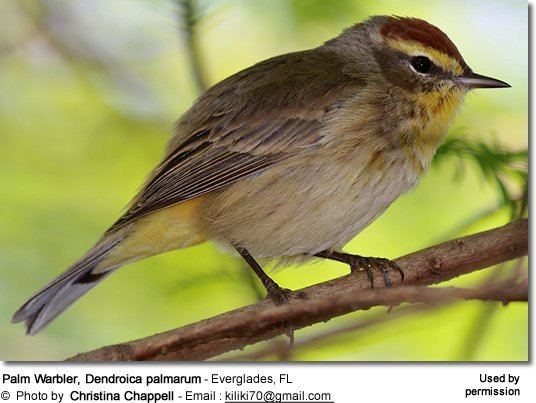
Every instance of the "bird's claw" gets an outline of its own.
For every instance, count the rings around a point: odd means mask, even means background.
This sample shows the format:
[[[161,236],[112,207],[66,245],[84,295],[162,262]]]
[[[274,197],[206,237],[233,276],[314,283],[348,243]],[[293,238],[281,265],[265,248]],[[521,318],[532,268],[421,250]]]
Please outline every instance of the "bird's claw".
[[[389,276],[389,269],[396,270],[400,276],[400,284],[404,281],[405,276],[403,270],[399,267],[397,263],[386,258],[366,257],[355,255],[350,265],[351,272],[360,271],[365,271],[371,285],[371,288],[374,288],[374,275],[373,268],[380,270],[386,287],[391,288],[393,284],[391,279]]]
[[[280,287],[270,287],[267,291],[267,299],[269,299],[276,305],[278,305],[289,304],[289,300],[287,296],[291,291],[292,290],[282,288]]]
[[[286,304],[290,304],[289,299],[289,294],[292,293],[292,290],[280,287],[275,284],[267,288],[268,293],[266,298],[272,301],[276,306],[280,306]],[[294,344],[294,329],[286,322],[282,320],[281,325],[283,333],[289,338],[289,343],[286,349],[291,349]],[[308,298],[306,293],[302,291],[298,291],[293,294],[300,299],[306,299]]]
[[[291,290],[286,288],[282,288],[278,286],[273,286],[267,289],[268,293],[266,298],[272,301],[276,305],[290,304],[289,297],[292,292],[296,298],[304,300],[308,299],[307,294],[303,291],[298,291],[294,292]]]

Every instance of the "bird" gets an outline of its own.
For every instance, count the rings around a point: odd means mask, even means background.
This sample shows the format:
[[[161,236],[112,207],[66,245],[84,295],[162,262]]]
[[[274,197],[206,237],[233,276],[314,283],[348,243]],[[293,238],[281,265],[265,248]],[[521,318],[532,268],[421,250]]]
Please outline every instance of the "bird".
[[[373,266],[386,275],[388,267],[400,269],[390,260],[344,253],[342,248],[387,209],[398,197],[414,188],[426,172],[467,94],[471,89],[511,87],[505,82],[473,72],[456,46],[443,31],[426,21],[418,18],[384,15],[370,17],[351,26],[316,48],[281,55],[262,61],[223,80],[205,91],[177,121],[162,158],[122,215],[79,260],[30,298],[13,316],[13,322],[25,322],[27,334],[36,334],[75,301],[123,265],[167,251],[186,248],[207,241],[213,241],[225,252],[242,256],[266,288],[268,296],[275,304],[287,303],[287,290],[281,287],[264,271],[258,261],[275,262],[282,265],[322,258],[347,263],[352,270],[365,270],[371,279]],[[389,276],[384,275],[386,286],[391,286]]]

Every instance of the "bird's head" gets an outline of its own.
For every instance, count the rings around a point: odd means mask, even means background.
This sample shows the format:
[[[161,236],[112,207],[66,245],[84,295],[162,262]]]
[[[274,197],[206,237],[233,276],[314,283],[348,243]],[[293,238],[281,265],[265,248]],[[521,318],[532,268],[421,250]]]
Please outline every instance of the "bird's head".
[[[324,46],[339,55],[344,61],[344,71],[364,84],[365,88],[359,95],[369,94],[369,103],[383,110],[383,123],[396,121],[397,129],[393,130],[399,143],[408,145],[408,158],[418,157],[421,165],[427,167],[468,91],[477,88],[499,88],[510,87],[506,82],[474,73],[464,60],[458,49],[445,33],[438,28],[421,19],[386,16],[376,16],[347,29],[339,36],[327,42]]]
[[[433,25],[421,19],[389,16],[375,16],[346,30],[337,38],[327,43],[336,49],[349,54],[353,52],[354,56],[362,61],[361,67],[368,71],[369,77],[376,75],[382,80],[409,92],[419,94],[445,92],[452,92],[463,95],[469,90],[477,88],[497,88],[510,87],[506,82],[474,73],[464,60],[458,49],[445,33]]]

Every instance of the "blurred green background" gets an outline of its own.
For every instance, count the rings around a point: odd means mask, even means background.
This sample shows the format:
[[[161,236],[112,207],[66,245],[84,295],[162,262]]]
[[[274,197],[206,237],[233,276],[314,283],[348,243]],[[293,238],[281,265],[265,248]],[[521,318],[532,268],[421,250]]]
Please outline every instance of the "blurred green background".
[[[528,118],[527,2],[515,0],[432,1],[380,0],[212,0],[193,2],[192,20],[186,21],[179,1],[107,0],[1,0],[0,7],[0,243],[0,358],[4,360],[58,360],[82,351],[145,336],[196,321],[256,301],[259,293],[240,260],[222,254],[210,243],[152,258],[125,267],[93,290],[36,337],[25,337],[23,327],[10,324],[11,315],[28,297],[79,257],[118,216],[151,168],[158,162],[173,121],[189,107],[199,93],[192,71],[192,48],[205,81],[212,84],[258,61],[282,53],[313,47],[338,34],[342,29],[376,13],[421,17],[442,28],[456,43],[472,70],[510,82],[511,90],[481,90],[471,93],[451,132],[515,152],[527,148]],[[403,316],[385,320],[386,307],[356,313],[296,332],[297,342],[380,316],[382,323],[304,344],[286,358],[297,360],[528,360],[528,306],[522,302],[506,305],[462,302]],[[456,236],[506,224],[511,216],[497,185],[503,185],[514,201],[522,195],[522,185],[511,172],[485,178],[482,167],[468,158],[462,165],[457,155],[448,155],[436,164],[416,191],[399,199],[386,213],[347,246],[346,251],[393,258]],[[347,273],[346,267],[337,263],[320,262],[278,272],[273,278],[283,286],[295,289]],[[466,286],[477,284],[489,275],[489,269],[450,282]],[[242,355],[267,345],[249,347]],[[191,42],[185,31],[190,24]]]

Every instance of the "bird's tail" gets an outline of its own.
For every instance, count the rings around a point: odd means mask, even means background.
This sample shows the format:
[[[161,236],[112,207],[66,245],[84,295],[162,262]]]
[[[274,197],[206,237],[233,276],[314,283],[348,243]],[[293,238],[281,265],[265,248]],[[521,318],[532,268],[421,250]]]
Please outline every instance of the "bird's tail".
[[[12,320],[14,323],[24,321],[27,329],[27,334],[36,334],[69,306],[115,270],[120,264],[110,267],[100,267],[110,253],[125,237],[122,231],[115,234],[109,234],[102,239],[87,253],[63,273],[29,299],[14,315]]]
[[[99,242],[80,259],[63,273],[27,301],[13,316],[13,322],[26,322],[27,334],[35,334],[42,329],[70,305],[118,268],[128,263],[170,250],[183,248],[205,241],[204,237],[193,224],[199,201],[194,199],[151,214],[128,225],[115,230],[109,230]]]

